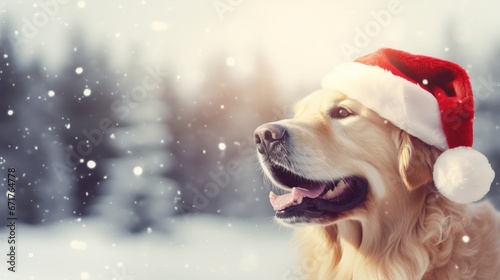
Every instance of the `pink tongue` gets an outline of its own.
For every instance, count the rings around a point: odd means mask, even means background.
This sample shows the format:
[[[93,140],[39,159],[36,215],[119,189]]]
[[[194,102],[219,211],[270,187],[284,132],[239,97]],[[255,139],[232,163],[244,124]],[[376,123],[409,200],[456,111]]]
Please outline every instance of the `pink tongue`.
[[[325,188],[324,184],[317,185],[311,186],[307,188],[297,187],[292,188],[292,192],[282,195],[277,195],[271,191],[269,196],[271,205],[272,205],[275,211],[279,211],[289,207],[296,204],[300,201],[305,197],[311,198],[315,198],[319,196],[323,192]]]

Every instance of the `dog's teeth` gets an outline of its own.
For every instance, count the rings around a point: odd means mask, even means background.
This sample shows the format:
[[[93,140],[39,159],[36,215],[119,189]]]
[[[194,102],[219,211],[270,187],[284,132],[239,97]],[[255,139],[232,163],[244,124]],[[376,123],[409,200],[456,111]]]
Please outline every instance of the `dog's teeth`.
[[[326,194],[322,196],[323,199],[327,199],[327,200],[332,198],[336,195],[335,194],[333,190],[330,190],[326,193],[324,193]]]
[[[296,205],[301,204],[303,199],[302,195],[301,197],[300,195],[294,203]]]
[[[344,180],[340,180],[338,184],[337,182],[336,188],[342,188],[347,186],[346,182]]]

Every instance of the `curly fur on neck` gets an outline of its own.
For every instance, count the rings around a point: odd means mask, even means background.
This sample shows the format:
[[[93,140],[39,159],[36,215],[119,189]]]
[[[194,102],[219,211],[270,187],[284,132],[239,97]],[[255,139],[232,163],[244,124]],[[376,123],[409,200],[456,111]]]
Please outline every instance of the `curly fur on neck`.
[[[346,220],[330,226],[316,226],[299,228],[293,242],[298,246],[300,259],[298,259],[295,274],[300,275],[300,279],[461,279],[500,279],[498,272],[500,265],[500,226],[500,220],[489,203],[482,203],[468,207],[454,203],[440,196],[430,185],[412,194],[413,203],[395,213],[400,223],[390,224],[391,221],[368,221]]]

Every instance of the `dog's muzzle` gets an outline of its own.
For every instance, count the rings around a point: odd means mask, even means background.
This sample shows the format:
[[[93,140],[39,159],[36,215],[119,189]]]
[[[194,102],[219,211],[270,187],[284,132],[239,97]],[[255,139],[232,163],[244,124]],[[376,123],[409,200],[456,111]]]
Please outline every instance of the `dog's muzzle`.
[[[254,140],[257,147],[257,151],[262,155],[269,155],[272,150],[279,144],[283,144],[287,140],[288,136],[287,130],[284,126],[274,123],[268,123],[258,127],[254,132]]]

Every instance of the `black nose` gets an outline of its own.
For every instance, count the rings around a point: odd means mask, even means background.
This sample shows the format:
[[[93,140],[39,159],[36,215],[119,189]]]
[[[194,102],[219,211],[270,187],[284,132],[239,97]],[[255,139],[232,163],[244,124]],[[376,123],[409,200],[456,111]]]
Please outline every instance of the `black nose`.
[[[287,131],[285,127],[281,125],[273,123],[270,123],[259,126],[254,132],[254,139],[259,153],[263,154],[268,151],[272,144],[276,142],[284,141],[286,137]]]

